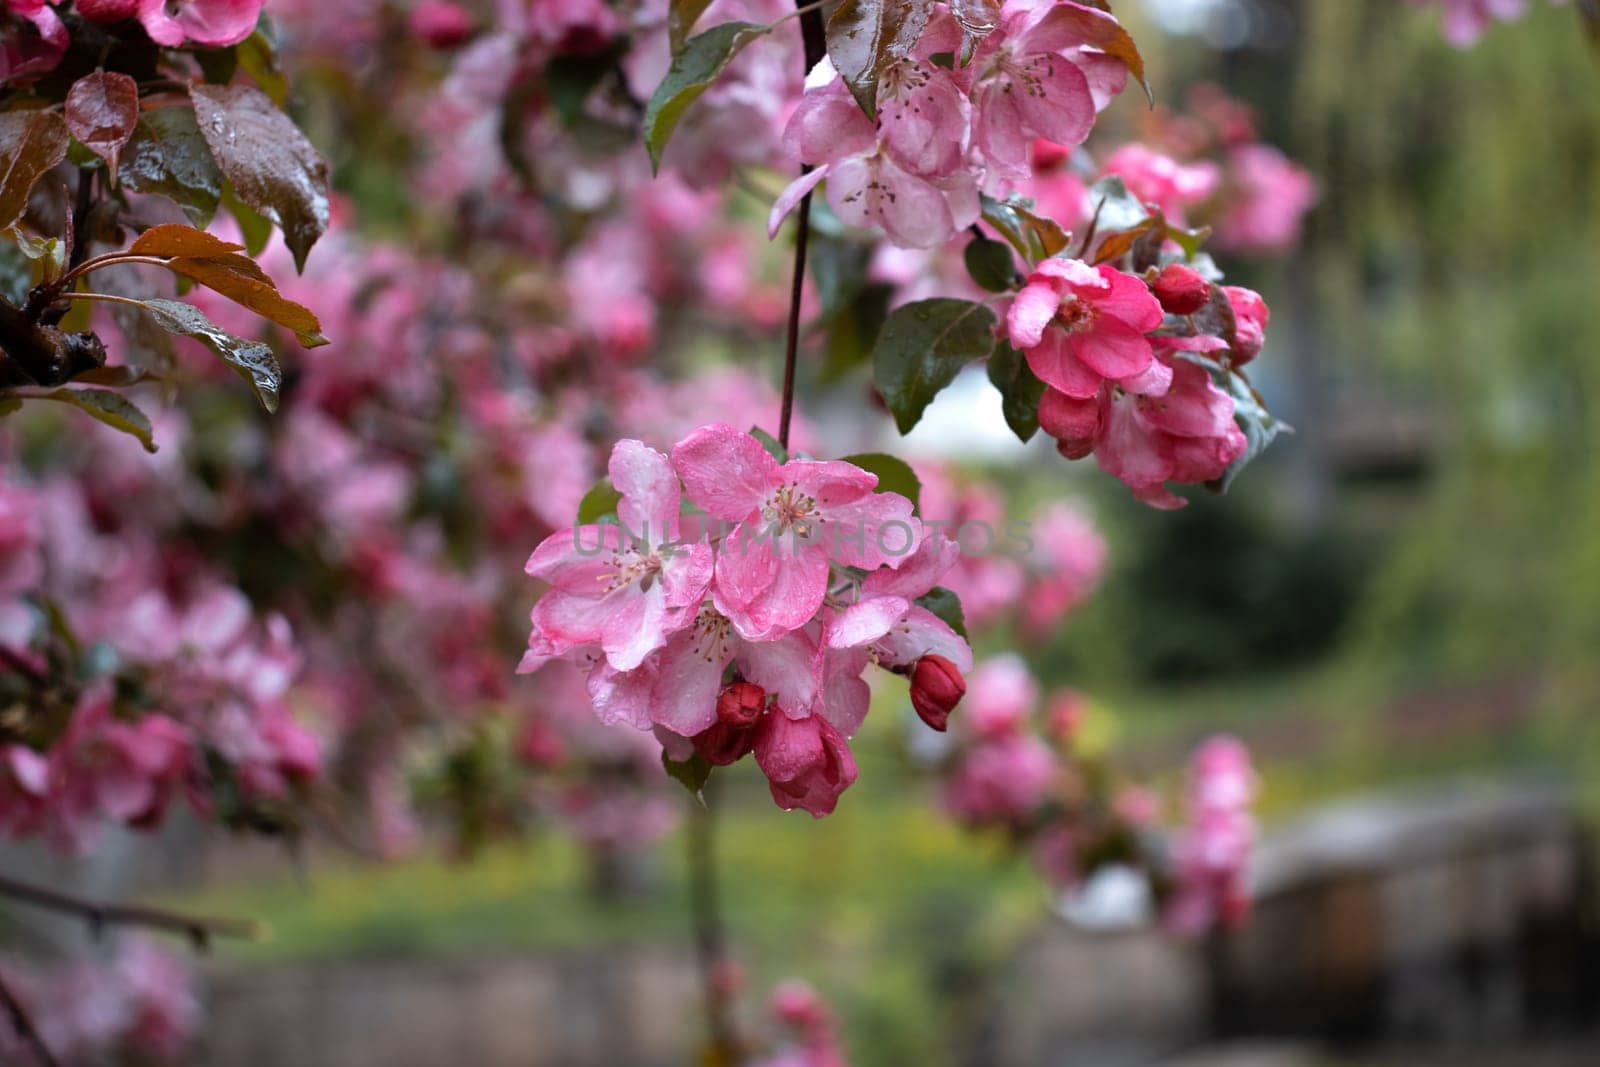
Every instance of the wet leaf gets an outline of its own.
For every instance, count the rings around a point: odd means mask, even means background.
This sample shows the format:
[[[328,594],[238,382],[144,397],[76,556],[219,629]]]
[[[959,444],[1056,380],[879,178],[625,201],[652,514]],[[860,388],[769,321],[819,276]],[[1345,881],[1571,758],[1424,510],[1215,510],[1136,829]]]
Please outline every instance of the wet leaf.
[[[121,152],[137,128],[139,98],[137,83],[126,74],[98,71],[78,80],[68,93],[64,106],[65,121],[73,136],[106,162],[113,175],[117,170]]]
[[[911,432],[936,394],[950,384],[965,365],[989,355],[993,348],[996,317],[986,306],[970,301],[938,297],[905,305],[890,314],[874,347],[874,381],[903,434]]]
[[[1024,355],[1005,341],[1000,339],[989,359],[987,368],[990,381],[1001,394],[1003,415],[1009,427],[1023,443],[1029,442],[1039,430],[1038,408],[1046,386],[1031,370]]]
[[[145,231],[133,242],[128,251],[136,255],[158,257],[209,256],[224,255],[241,251],[243,246],[230,243],[200,229],[176,224],[167,224],[153,227]]]
[[[142,410],[118,393],[100,388],[68,389],[64,388],[43,392],[27,391],[0,395],[0,415],[15,409],[19,400],[46,400],[70,405],[79,409],[102,423],[138,439],[147,452],[154,453],[159,450],[153,439],[153,429],[149,419]]]
[[[161,196],[177,204],[195,226],[207,226],[214,216],[223,190],[223,176],[210,149],[199,131],[194,111],[188,107],[172,106],[148,111],[141,116],[130,140],[123,150],[118,171],[119,182],[132,192]]]
[[[687,40],[647,105],[644,121],[644,138],[653,168],[659,170],[662,155],[674,130],[691,104],[710,87],[735,56],[747,45],[768,32],[768,27],[746,22],[727,22]]]
[[[777,462],[781,464],[788,462],[789,457],[787,449],[773,436],[758,426],[753,426],[749,432]]]
[[[71,136],[63,117],[51,111],[14,111],[0,114],[0,159],[4,160],[0,174],[0,230],[19,221],[26,209],[30,192],[42,177],[65,159]]]
[[[299,269],[303,270],[308,252],[329,225],[328,165],[289,117],[262,91],[245,85],[218,86],[193,85],[191,91],[200,132],[240,199],[279,227]]]
[[[161,327],[171,333],[192,337],[206,344],[247,382],[263,407],[270,412],[276,412],[281,386],[281,369],[270,347],[263,343],[245,340],[227,333],[215,325],[198,309],[186,303],[161,299],[140,300],[140,306],[148,312]]]
[[[1016,284],[1018,277],[1011,250],[1006,244],[983,237],[977,237],[968,243],[964,251],[964,262],[969,275],[981,288],[991,292],[1007,292]]]
[[[922,35],[932,11],[931,0],[842,0],[829,19],[826,28],[827,52],[858,104],[869,118],[875,117],[878,84],[882,71],[893,62],[908,55]]]
[[[1245,452],[1233,463],[1219,480],[1207,484],[1213,491],[1226,493],[1247,466],[1259,459],[1281,434],[1294,432],[1268,411],[1259,395],[1241,374],[1229,373],[1222,385],[1234,400],[1235,418],[1246,436],[1247,445]]]

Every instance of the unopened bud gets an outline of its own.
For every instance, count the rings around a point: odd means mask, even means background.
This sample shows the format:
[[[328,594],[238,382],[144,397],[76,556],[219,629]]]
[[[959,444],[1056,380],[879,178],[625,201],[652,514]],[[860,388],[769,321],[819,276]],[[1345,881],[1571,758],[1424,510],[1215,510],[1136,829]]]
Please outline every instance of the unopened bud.
[[[753,726],[759,719],[765,708],[766,692],[759,686],[744,681],[730,685],[723,689],[717,701],[718,722],[731,728],[746,729]]]
[[[910,694],[913,706],[921,719],[932,729],[942,732],[947,729],[949,715],[966,693],[966,682],[960,670],[947,658],[936,655],[926,655],[919,659],[912,673]]]
[[[696,752],[713,766],[726,766],[736,763],[753,749],[756,730],[748,728],[731,727],[719,721],[693,737],[691,741]]]
[[[75,11],[89,21],[101,24],[112,24],[133,18],[137,15],[140,5],[140,0],[77,0],[74,6]]]
[[[1153,293],[1164,310],[1173,315],[1186,316],[1198,312],[1211,301],[1211,284],[1203,275],[1191,268],[1178,263],[1172,263],[1163,268],[1152,284]]]

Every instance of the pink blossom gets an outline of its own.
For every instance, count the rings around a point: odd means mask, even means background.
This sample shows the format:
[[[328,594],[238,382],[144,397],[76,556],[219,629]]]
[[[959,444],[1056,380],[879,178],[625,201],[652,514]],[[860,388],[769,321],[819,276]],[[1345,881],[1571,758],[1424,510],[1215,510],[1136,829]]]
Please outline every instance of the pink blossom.
[[[1021,179],[1031,173],[1030,150],[1037,137],[1070,148],[1087,139],[1096,115],[1126,84],[1127,70],[1102,52],[1086,50],[1117,24],[1115,18],[1104,12],[1068,1],[1052,4],[1018,3],[1008,3],[996,30],[982,42],[971,64],[977,73],[973,93],[976,120],[975,144],[995,175]]]
[[[1255,824],[1250,812],[1258,788],[1246,748],[1236,739],[1220,736],[1205,743],[1192,758],[1186,804],[1186,826],[1174,849],[1176,889],[1166,909],[1167,922],[1182,933],[1199,934],[1217,926],[1233,925],[1243,919],[1249,908],[1248,868],[1255,840]]]
[[[1217,191],[1221,182],[1221,170],[1216,164],[1205,161],[1188,164],[1181,163],[1140,143],[1134,142],[1120,147],[1104,164],[1104,173],[1121,176],[1130,192],[1143,202],[1155,204],[1172,223],[1186,226],[1188,211],[1210,199]]]
[[[773,800],[784,810],[804,809],[818,819],[833,812],[839,797],[857,778],[857,766],[844,737],[825,717],[814,715],[798,720],[780,711],[775,711],[765,716],[757,728],[754,752],[758,764],[768,779]]]
[[[945,791],[944,804],[957,819],[976,825],[992,823],[1014,824],[1027,820],[1048,797],[1059,769],[1055,756],[1040,740],[1028,734],[1013,734],[979,743],[964,755]]]
[[[1023,620],[1036,634],[1052,629],[1088,599],[1108,567],[1110,549],[1089,515],[1071,503],[1059,502],[1048,506],[1035,517],[1030,534],[1034,546],[1030,564],[1031,580],[1023,601]]]
[[[1215,386],[1207,369],[1185,360],[1166,361],[1173,375],[1170,388],[1155,397],[1107,387],[1095,398],[1075,399],[1053,389],[1047,391],[1040,405],[1040,426],[1059,440],[1062,452],[1075,459],[1093,452],[1100,467],[1128,485],[1138,499],[1165,510],[1181,507],[1186,503],[1167,489],[1167,482],[1196,483],[1217,480],[1246,449],[1246,438],[1234,419],[1234,401]]]
[[[969,677],[966,723],[977,737],[995,738],[1016,734],[1023,729],[1038,702],[1040,694],[1038,684],[1022,659],[1013,653],[988,660],[974,670]]]
[[[32,24],[34,34],[6,29],[0,42],[0,85],[16,82],[46,74],[59,64],[70,43],[69,31],[54,10],[54,0],[4,0],[0,6]]]
[[[138,18],[153,41],[168,47],[176,47],[189,43],[212,47],[228,47],[242,42],[254,32],[265,0],[139,0]]]
[[[718,608],[746,639],[766,640],[801,627],[816,614],[827,591],[831,563],[868,568],[901,565],[921,542],[921,530],[908,500],[896,494],[875,492],[877,477],[848,463],[799,459],[781,465],[751,436],[720,423],[693,431],[673,448],[672,459],[690,499],[714,518],[738,524],[722,544],[717,558],[714,597]]]
[[[1142,280],[1105,265],[1096,268],[1078,260],[1051,258],[1040,263],[1012,304],[1005,323],[1011,345],[1024,352],[1033,371],[1043,382],[1069,397],[1083,399],[1094,397],[1107,380],[1131,389],[1159,394],[1169,375],[1165,366],[1155,361],[1150,340],[1144,335],[1162,324],[1162,309]]]
[[[1233,365],[1242,366],[1257,357],[1264,347],[1266,330],[1270,321],[1270,309],[1258,293],[1242,287],[1228,286],[1223,288],[1235,316],[1235,344],[1230,355]]]
[[[769,234],[776,234],[780,223],[802,198],[826,178],[828,202],[841,219],[852,226],[881,228],[893,243],[910,248],[934,248],[946,243],[954,233],[976,222],[981,209],[976,182],[960,164],[964,141],[964,122],[949,79],[939,68],[912,66],[899,82],[921,86],[890,102],[886,135],[883,141],[827,61],[822,62],[808,81],[807,92],[784,130],[784,145],[793,158],[816,168],[795,181],[779,196],[769,216]],[[934,113],[925,128],[914,117],[915,98],[927,97]]]
[[[545,649],[544,656],[562,654],[585,645],[598,644],[615,670],[631,670],[692,620],[711,575],[711,550],[705,545],[678,546],[680,495],[678,480],[665,456],[636,441],[621,441],[612,450],[610,477],[622,496],[617,509],[620,525],[588,525],[558,531],[540,544],[528,561],[525,572],[552,585],[533,610],[530,646]]]
[[[1291,161],[1278,149],[1264,144],[1249,144],[1233,147],[1228,154],[1229,185],[1226,209],[1215,226],[1218,247],[1265,254],[1285,252],[1299,243],[1304,217],[1319,197],[1316,183],[1307,170]]]

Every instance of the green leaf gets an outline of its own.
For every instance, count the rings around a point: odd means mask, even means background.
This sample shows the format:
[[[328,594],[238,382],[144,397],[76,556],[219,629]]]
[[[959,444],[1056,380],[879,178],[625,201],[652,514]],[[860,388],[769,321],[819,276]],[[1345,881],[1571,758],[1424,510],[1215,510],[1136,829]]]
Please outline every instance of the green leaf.
[[[644,136],[653,169],[658,170],[667,142],[689,106],[705,92],[731,61],[744,47],[769,31],[769,27],[746,22],[727,22],[689,39],[673,60],[670,69],[647,105],[644,120]]]
[[[596,483],[585,495],[579,505],[577,516],[577,525],[594,525],[609,517],[614,517],[622,496],[607,477]]]
[[[988,361],[988,377],[1002,396],[1002,410],[1007,424],[1023,443],[1029,442],[1039,430],[1038,407],[1046,387],[1032,371],[1024,355],[1002,339],[998,342]]]
[[[1031,210],[1031,202],[1017,199],[1001,202],[985,196],[982,200],[982,217],[992,227],[1030,264],[1055,255],[1065,249],[1068,243],[1068,235],[1053,220],[1034,214]]]
[[[879,79],[884,69],[897,60],[908,55],[921,37],[931,14],[931,0],[842,0],[829,19],[826,28],[827,53],[860,107],[869,118],[875,118]]]
[[[1016,284],[1018,277],[1011,250],[1005,243],[991,240],[985,237],[975,237],[964,249],[964,259],[967,270],[974,282],[989,292],[1007,292]]]
[[[207,82],[225,85],[232,81],[239,68],[240,62],[237,49],[233,47],[227,48],[208,48],[195,50],[194,55]]]
[[[71,141],[71,135],[63,117],[51,110],[0,112],[0,159],[5,160],[0,175],[0,230],[17,222],[26,211],[30,192],[41,178],[64,160]]]
[[[1292,428],[1279,420],[1268,411],[1261,397],[1241,374],[1229,373],[1222,384],[1234,400],[1235,418],[1246,436],[1247,448],[1218,480],[1207,485],[1212,491],[1226,493],[1247,466],[1259,459],[1281,434],[1292,433]]]
[[[557,56],[547,64],[543,73],[543,81],[549,101],[566,130],[574,130],[586,121],[585,108],[589,98],[609,74],[615,71],[624,52],[618,47],[594,54]],[[526,129],[524,125],[518,127],[519,134]]]
[[[778,440],[758,426],[753,426],[750,431],[751,436],[755,437],[769,454],[780,464],[787,463],[789,458],[787,450]]]
[[[674,55],[681,51],[696,22],[710,5],[711,0],[671,0],[668,15],[668,31],[671,50]]]
[[[1122,177],[1118,175],[1110,175],[1096,182],[1089,191],[1089,201],[1094,207],[1096,232],[1102,236],[1136,229],[1147,222],[1151,217],[1146,205],[1129,191]]]
[[[897,457],[883,453],[866,453],[843,457],[843,462],[848,462],[878,476],[876,491],[895,493],[908,499],[916,511],[920,512],[920,500],[921,482],[909,464]]]
[[[159,450],[153,439],[153,430],[150,420],[138,407],[118,393],[102,388],[70,389],[65,388],[42,392],[0,394],[0,414],[6,414],[17,409],[23,400],[47,400],[73,406],[101,422],[138,439],[147,452],[154,453]]]
[[[224,332],[207,318],[200,310],[186,303],[161,299],[146,299],[138,302],[161,327],[171,333],[192,337],[203,342],[215,352],[249,384],[262,406],[269,412],[276,412],[281,386],[281,369],[270,347],[260,342],[248,341]]]
[[[240,199],[277,225],[294,257],[297,269],[303,271],[306,255],[329,226],[330,214],[327,164],[294,123],[261,91],[246,85],[218,86],[195,84],[190,89],[200,130],[222,171],[231,182]]]
[[[905,305],[892,312],[879,335],[874,351],[874,379],[902,434],[910,432],[936,394],[950,384],[965,365],[988,355],[993,350],[996,315],[986,307],[971,301],[937,298]]]
[[[664,750],[661,757],[663,766],[670,778],[683,785],[686,789],[703,803],[702,791],[712,772],[712,765],[697,753],[684,762],[671,759]]]
[[[140,118],[133,135],[123,150],[118,169],[119,184],[136,193],[162,196],[178,205],[194,225],[205,228],[213,218],[223,191],[223,175],[199,130],[193,109],[172,105],[145,112]]]
[[[957,594],[944,587],[936,587],[924,596],[917,598],[916,603],[942,620],[964,639],[968,637],[963,608]]]

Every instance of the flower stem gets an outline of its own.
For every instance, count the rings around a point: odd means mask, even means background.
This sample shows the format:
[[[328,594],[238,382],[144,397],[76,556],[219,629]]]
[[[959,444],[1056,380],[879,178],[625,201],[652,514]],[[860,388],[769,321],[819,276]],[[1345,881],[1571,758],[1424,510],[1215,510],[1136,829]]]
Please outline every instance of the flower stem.
[[[802,198],[797,211],[797,228],[790,303],[787,326],[782,406],[778,439],[786,450],[789,446],[796,382],[801,310],[810,228],[811,192]],[[820,8],[801,0],[797,0],[806,74],[827,55],[825,29]],[[812,170],[808,164],[802,167],[802,175]]]

